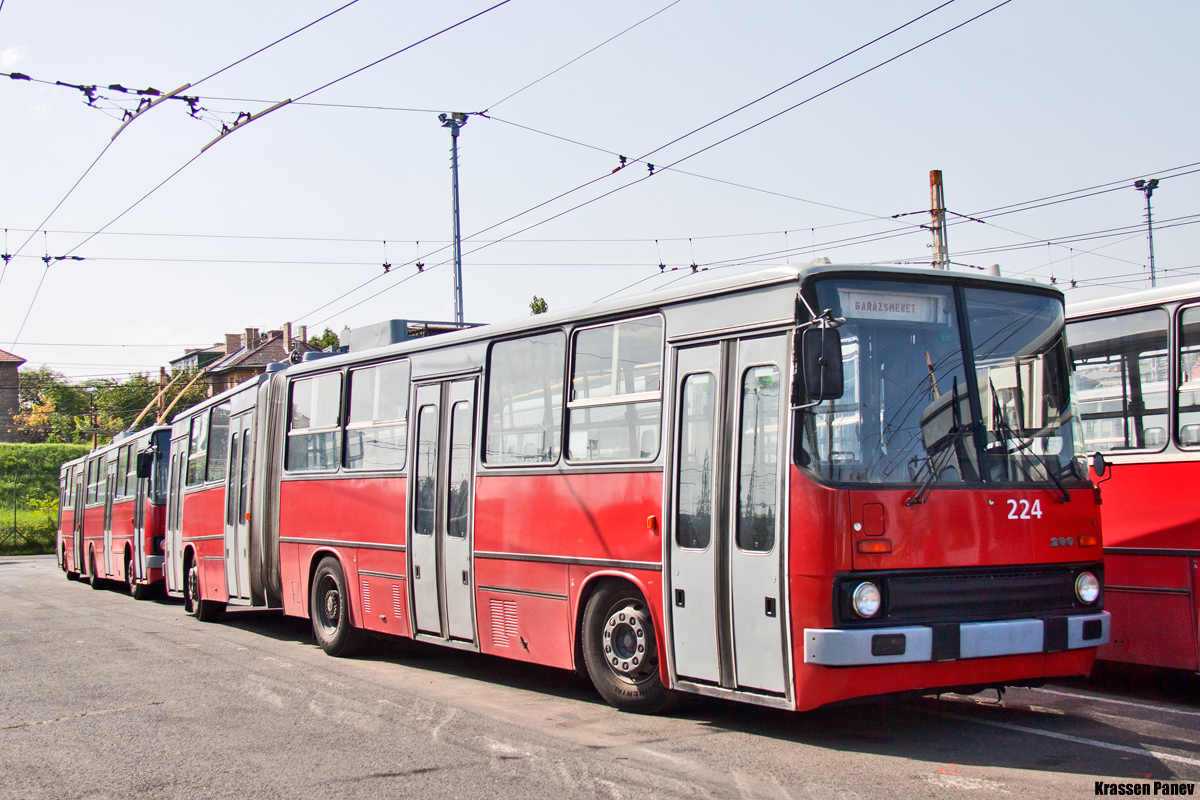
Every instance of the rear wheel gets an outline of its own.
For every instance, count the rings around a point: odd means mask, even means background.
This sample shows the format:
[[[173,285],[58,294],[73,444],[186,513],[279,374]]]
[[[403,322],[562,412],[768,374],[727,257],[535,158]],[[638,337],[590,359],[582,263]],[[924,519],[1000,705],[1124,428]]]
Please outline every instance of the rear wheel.
[[[190,608],[186,609],[200,621],[205,622],[215,621],[225,608],[225,604],[205,599],[201,596],[201,585],[198,564],[193,561],[187,574],[187,592]]]
[[[310,595],[310,614],[315,638],[318,644],[327,654],[337,657],[347,657],[356,654],[361,648],[364,638],[363,632],[352,625],[349,613],[349,602],[344,574],[338,560],[332,557],[326,557],[320,562],[314,575]]]
[[[135,600],[143,600],[148,597],[149,587],[136,582],[136,577],[133,558],[130,554],[126,560],[126,581],[129,593]]]
[[[668,709],[677,699],[676,693],[668,689],[661,680],[655,630],[649,608],[641,594],[628,584],[607,583],[596,590],[587,603],[583,621],[583,654],[589,677],[597,690],[609,704],[621,710],[637,713],[654,714]]]

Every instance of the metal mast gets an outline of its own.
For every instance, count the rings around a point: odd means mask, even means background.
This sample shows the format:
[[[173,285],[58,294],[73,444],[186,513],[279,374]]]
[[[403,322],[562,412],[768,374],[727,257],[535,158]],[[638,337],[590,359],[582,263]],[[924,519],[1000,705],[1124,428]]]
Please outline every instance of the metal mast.
[[[1146,199],[1146,215],[1148,234],[1149,257],[1150,284],[1152,288],[1156,286],[1155,263],[1154,257],[1151,200],[1154,189],[1159,185],[1159,179],[1155,178],[1148,181],[1140,179],[1134,182],[1134,187],[1143,192]]]
[[[931,170],[930,175],[931,201],[931,223],[930,228],[933,235],[933,257],[930,265],[935,269],[948,270],[950,265],[946,227],[946,212],[942,174],[941,170]]]
[[[454,273],[455,313],[455,322],[460,324],[464,323],[463,306],[461,237],[457,142],[460,129],[467,124],[467,114],[458,112],[450,114],[438,114],[443,127],[450,129],[452,140],[451,155],[452,171]]]

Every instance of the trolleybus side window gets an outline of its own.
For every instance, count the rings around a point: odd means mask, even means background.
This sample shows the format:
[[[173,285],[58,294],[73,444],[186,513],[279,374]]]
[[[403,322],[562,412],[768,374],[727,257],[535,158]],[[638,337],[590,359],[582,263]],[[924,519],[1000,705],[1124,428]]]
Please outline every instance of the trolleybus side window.
[[[680,396],[680,420],[676,541],[681,548],[706,549],[711,542],[713,505],[712,488],[715,423],[715,377],[710,373],[696,373],[685,377]]]
[[[206,472],[206,481],[225,480],[228,459],[230,404],[227,402],[212,408],[209,430],[209,447]]]
[[[205,478],[206,460],[208,445],[208,413],[201,413],[191,419],[187,458],[186,485],[190,486],[202,484]]]
[[[493,345],[490,352],[486,420],[486,447],[483,460],[490,465],[552,464],[558,461],[561,448],[562,412],[565,350],[565,336],[560,330],[523,338],[498,342]]]
[[[471,412],[471,403],[464,401],[454,403],[451,415],[449,481],[447,497],[447,532],[450,537],[461,538],[467,536],[470,510],[470,487],[471,467],[473,459],[472,446],[472,436],[473,416]]]
[[[418,410],[416,437],[416,454],[413,479],[416,483],[414,533],[425,536],[432,535],[434,529],[436,508],[436,478],[438,443],[438,408],[432,404],[423,406]]]
[[[1200,447],[1200,307],[1194,306],[1183,310],[1180,316],[1180,343],[1177,435],[1181,447]]]
[[[1087,448],[1094,451],[1159,450],[1165,446],[1167,437],[1168,373],[1167,335],[1168,315],[1164,310],[1156,309],[1111,317],[1077,321],[1067,327],[1075,373],[1074,380]]]
[[[287,450],[287,471],[308,471],[337,470],[341,460],[340,408],[341,404],[341,373],[329,373],[298,380],[292,383]]]
[[[410,372],[410,362],[405,360],[351,370],[349,380],[349,408],[346,428],[345,465],[347,469],[388,470],[402,470],[405,466],[407,430],[407,418]]]
[[[128,497],[136,494],[137,471],[137,459],[138,449],[136,443],[129,445],[127,452],[125,476],[125,493]]]
[[[129,464],[129,456],[130,446],[123,446],[118,449],[118,457],[115,477],[116,483],[115,497],[121,498],[132,492],[126,492],[127,475]]]
[[[568,461],[608,461],[653,460],[659,452],[663,334],[662,317],[652,316],[577,331],[573,340],[572,378],[568,420]]]
[[[86,503],[91,504],[104,500],[101,494],[101,487],[103,480],[103,461],[99,457],[88,461],[87,494]]]
[[[778,478],[780,375],[776,365],[753,366],[745,371],[742,386],[741,420],[738,486],[737,545],[742,551],[771,552],[775,542]]]

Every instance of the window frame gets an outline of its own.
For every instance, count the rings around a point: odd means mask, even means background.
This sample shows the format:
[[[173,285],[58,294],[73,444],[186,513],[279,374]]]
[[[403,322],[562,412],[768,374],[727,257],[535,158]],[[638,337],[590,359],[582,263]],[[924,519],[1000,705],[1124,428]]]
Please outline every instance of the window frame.
[[[344,458],[344,423],[348,401],[346,390],[346,369],[336,369],[328,371],[302,374],[288,381],[286,410],[285,451],[282,465],[284,474],[292,476],[315,474],[327,475],[341,472]],[[304,428],[292,428],[292,416],[296,387],[311,382],[314,394],[320,378],[336,377],[338,388],[335,424],[315,427],[311,425]],[[339,451],[329,467],[296,469],[290,466],[293,441],[302,436],[308,436],[333,433],[333,441]]]
[[[665,316],[660,312],[656,311],[632,317],[609,320],[572,329],[568,342],[567,373],[564,385],[567,394],[564,399],[562,460],[565,464],[583,467],[625,463],[646,464],[656,462],[662,453],[663,405],[666,363],[666,331]],[[604,459],[576,459],[571,457],[571,419],[573,411],[604,407],[637,406],[646,403],[658,403],[656,446],[650,456]],[[652,318],[659,320],[659,377],[657,390],[620,394],[614,393],[620,378],[615,363],[619,357],[619,326]],[[580,335],[607,327],[612,328],[614,340],[611,389],[613,393],[603,397],[576,399],[575,394],[575,373],[578,360],[578,343]]]
[[[1184,315],[1191,310],[1200,314],[1200,302],[1189,300],[1181,303],[1176,307],[1172,321],[1171,338],[1172,362],[1170,372],[1170,397],[1171,433],[1169,440],[1182,451],[1193,452],[1200,450],[1200,440],[1193,444],[1184,444],[1182,436],[1182,428],[1180,395],[1184,392],[1183,370],[1184,344]],[[1188,384],[1200,384],[1200,380],[1188,381]],[[1200,387],[1186,390],[1200,393]],[[1200,357],[1200,350],[1196,350],[1196,355]],[[1200,348],[1200,339],[1195,344]]]
[[[342,387],[343,401],[342,450],[340,460],[340,467],[347,472],[357,474],[379,472],[406,473],[409,453],[409,433],[412,398],[412,361],[408,356],[349,367],[345,371]],[[351,422],[350,417],[353,410],[354,374],[395,366],[404,366],[406,371],[406,387],[404,395],[404,413],[402,417],[383,420],[374,418],[376,404],[379,398],[378,371],[375,380],[375,394],[369,421]],[[349,465],[350,444],[349,439],[351,433],[356,431],[398,429],[403,428],[404,455],[398,465],[353,467]]]
[[[488,342],[484,371],[482,375],[483,392],[482,422],[476,447],[478,452],[477,463],[484,469],[520,469],[524,470],[557,469],[565,460],[566,401],[568,393],[571,335],[563,326],[527,331],[519,335],[495,339]],[[493,433],[492,427],[493,379],[495,374],[494,361],[495,347],[549,335],[562,335],[563,355],[560,376],[562,384],[562,402],[558,424],[558,437],[556,457],[552,460],[527,462],[518,460],[507,461],[489,461],[489,439]]]
[[[1100,451],[1084,430],[1084,443],[1089,452],[1103,452],[1106,458],[1128,455],[1146,455],[1161,454],[1176,441],[1177,417],[1176,378],[1178,346],[1175,331],[1175,325],[1178,314],[1162,304],[1124,309],[1112,312],[1066,319],[1064,329],[1070,360],[1070,373],[1072,377],[1072,391],[1081,427],[1090,421],[1085,415],[1083,407],[1085,401],[1080,391],[1074,383],[1074,377],[1079,371],[1075,355],[1076,346],[1071,339],[1070,326],[1074,324],[1111,322],[1117,319],[1139,315],[1160,314],[1165,318],[1165,325],[1162,329],[1166,340],[1164,349],[1167,369],[1165,406],[1161,409],[1144,409],[1143,417],[1162,415],[1166,420],[1166,424],[1171,430],[1166,431],[1161,444],[1147,447],[1112,448]],[[1129,416],[1109,418],[1127,421]],[[1122,399],[1126,389],[1122,384]],[[1147,383],[1143,379],[1142,387]],[[1153,414],[1146,411],[1158,412]]]

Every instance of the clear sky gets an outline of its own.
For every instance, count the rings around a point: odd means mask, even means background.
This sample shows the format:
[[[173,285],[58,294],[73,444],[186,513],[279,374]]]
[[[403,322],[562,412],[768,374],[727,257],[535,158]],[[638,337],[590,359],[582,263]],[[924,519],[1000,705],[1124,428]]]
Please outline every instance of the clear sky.
[[[928,259],[929,170],[942,169],[953,221],[948,240],[954,262],[1050,281],[1067,289],[1067,303],[1148,287],[1144,196],[1131,186],[1134,178],[1161,178],[1153,199],[1159,285],[1200,279],[1199,5],[1193,1],[995,0],[852,0],[836,3],[801,0],[611,0],[605,3],[514,0],[318,92],[313,91],[499,3],[361,0],[208,80],[201,80],[335,10],[347,0],[217,0],[203,4],[121,1],[3,0],[0,10],[0,219],[10,260],[0,281],[0,347],[80,379],[149,370],[229,332],[293,324],[338,330],[393,318],[453,320],[449,136],[437,112],[474,112],[460,138],[466,319],[485,323],[525,316],[535,293],[557,310],[684,280],[747,269],[826,256],[836,263],[913,263]],[[188,82],[197,116],[180,100],[165,100],[109,141],[139,97],[104,87],[170,91]],[[238,129],[197,156],[238,115],[304,97]],[[98,86],[93,108],[80,91],[54,82]],[[791,82],[769,98],[716,120]]]

